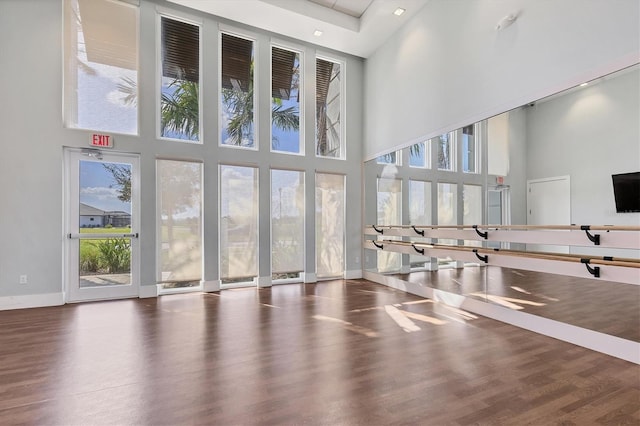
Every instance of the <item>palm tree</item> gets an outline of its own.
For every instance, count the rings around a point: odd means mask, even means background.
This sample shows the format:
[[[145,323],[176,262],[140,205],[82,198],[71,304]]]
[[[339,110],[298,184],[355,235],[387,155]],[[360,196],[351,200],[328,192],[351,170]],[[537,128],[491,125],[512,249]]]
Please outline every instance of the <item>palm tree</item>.
[[[199,112],[198,83],[188,80],[174,79],[167,88],[173,89],[172,93],[163,93],[161,99],[161,129],[163,136],[170,132],[184,135],[190,140],[197,140],[199,132]]]
[[[199,133],[199,91],[197,82],[179,79],[175,79],[169,84],[170,92],[162,94],[161,119],[161,128],[163,136],[168,132],[173,132],[185,135],[189,140],[197,140]],[[253,71],[251,71],[248,90],[222,88],[222,94],[223,102],[230,114],[227,130],[231,144],[241,146],[244,138],[252,132],[254,109]],[[283,108],[281,99],[273,98],[272,107],[272,119],[275,126],[281,130],[290,131],[299,130],[299,115],[296,107]],[[119,91],[125,95],[123,101],[127,104],[135,105],[137,101],[137,91],[136,82],[128,78],[123,78],[118,87]]]

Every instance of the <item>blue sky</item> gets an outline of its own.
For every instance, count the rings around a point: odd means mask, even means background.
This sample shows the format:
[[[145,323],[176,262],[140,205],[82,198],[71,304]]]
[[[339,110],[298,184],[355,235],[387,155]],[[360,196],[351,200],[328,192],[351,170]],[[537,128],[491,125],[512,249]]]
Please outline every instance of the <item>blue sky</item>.
[[[131,214],[131,203],[124,203],[117,198],[119,194],[115,180],[109,171],[104,168],[103,163],[92,161],[80,161],[79,170],[79,200],[80,202],[105,211],[124,211]]]

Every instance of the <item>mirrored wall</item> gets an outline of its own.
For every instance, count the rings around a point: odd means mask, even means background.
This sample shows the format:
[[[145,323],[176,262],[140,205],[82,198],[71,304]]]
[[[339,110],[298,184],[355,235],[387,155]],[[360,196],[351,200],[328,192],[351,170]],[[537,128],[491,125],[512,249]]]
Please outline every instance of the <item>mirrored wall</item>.
[[[640,213],[617,212],[611,175],[640,171],[640,73],[637,65],[498,115],[365,162],[365,225],[567,225],[574,224],[640,226]],[[566,320],[563,314],[578,294],[589,291],[591,300],[598,298],[598,306],[609,304],[619,310],[620,329],[606,332],[640,342],[640,333],[631,321],[640,322],[636,308],[639,299],[638,286],[598,281],[589,288],[589,281],[531,271],[479,266],[483,263],[465,263],[449,257],[435,258],[365,249],[364,254],[365,271],[394,277],[450,292],[594,329],[600,328],[585,315],[578,319]],[[570,246],[478,241],[424,239],[429,243],[506,248],[515,250],[583,254],[591,254],[604,250],[593,246]],[[608,249],[603,255],[639,259],[640,251],[629,249]],[[634,302],[627,309],[619,303],[622,296]],[[394,237],[408,241],[422,241],[413,237]]]

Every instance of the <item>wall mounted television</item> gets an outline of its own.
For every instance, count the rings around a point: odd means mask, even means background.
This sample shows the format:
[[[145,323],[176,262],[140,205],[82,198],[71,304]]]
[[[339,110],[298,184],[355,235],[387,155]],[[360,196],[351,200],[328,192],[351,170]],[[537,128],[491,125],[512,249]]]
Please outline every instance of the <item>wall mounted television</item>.
[[[634,172],[632,173],[625,173],[612,175],[615,202],[616,206],[616,211],[619,213],[640,212],[640,172]]]

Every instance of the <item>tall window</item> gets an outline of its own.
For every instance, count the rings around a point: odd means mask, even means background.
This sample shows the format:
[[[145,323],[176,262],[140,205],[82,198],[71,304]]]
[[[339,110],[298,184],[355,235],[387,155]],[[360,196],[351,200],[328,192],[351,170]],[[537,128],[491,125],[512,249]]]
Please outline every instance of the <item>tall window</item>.
[[[457,185],[450,183],[438,183],[438,225],[457,225]]]
[[[298,278],[304,270],[304,258],[305,254],[304,237],[304,172],[283,170],[271,170],[271,220],[272,280]]]
[[[409,167],[426,168],[430,168],[431,159],[430,150],[431,144],[431,140],[427,141],[418,143],[409,147]]]
[[[376,158],[376,162],[379,164],[385,164],[400,165],[401,151],[395,151],[380,156]]]
[[[326,59],[316,58],[316,156],[335,158],[344,158],[344,149],[343,142],[341,138],[342,132],[342,103],[341,64]]]
[[[318,278],[328,278],[343,277],[345,261],[344,255],[345,233],[345,176],[332,174],[316,173],[316,273]]]
[[[411,225],[427,225],[431,224],[431,182],[413,180],[409,180],[409,220]]]
[[[160,121],[160,137],[189,141],[198,141],[200,137],[200,113],[199,90],[200,62],[200,27],[195,25],[162,16],[160,20],[161,30],[161,53],[162,73],[160,93],[161,100]]]
[[[480,225],[483,223],[482,218],[482,202],[483,194],[481,185],[471,185],[465,184],[463,187],[463,225]],[[482,246],[482,242],[477,240],[465,240],[465,245]]]
[[[482,224],[482,185],[473,185],[465,184],[463,187],[463,225],[478,225]]]
[[[105,0],[65,0],[65,70],[64,74],[65,102],[65,125],[68,127],[127,134],[138,134],[138,8],[124,3]]]
[[[477,127],[473,125],[462,127],[462,163],[463,172],[468,173],[480,173],[480,168],[479,147],[477,131]]]
[[[272,73],[271,138],[272,150],[282,152],[301,153],[303,148],[301,141],[300,123],[301,71],[300,53],[272,46]]]
[[[258,168],[248,167],[220,165],[220,174],[220,275],[223,285],[251,281],[258,275]]]
[[[377,184],[377,225],[400,225],[402,222],[401,210],[402,202],[402,181],[398,179],[384,178],[379,178]],[[377,264],[378,272],[387,272],[400,269],[401,263],[401,254],[388,251],[377,251]]]
[[[202,260],[202,164],[193,162],[166,160],[157,160],[156,167],[157,179],[158,219],[158,279],[165,289],[198,286],[202,278],[203,261]]]
[[[254,41],[225,33],[221,33],[221,74],[220,78],[221,86],[221,137],[220,141],[222,145],[234,146],[246,148],[256,148],[255,133],[255,115],[254,106],[255,102],[254,85]]]
[[[438,192],[437,196],[438,204],[438,225],[457,225],[457,185],[449,183],[438,183]],[[446,267],[454,267],[455,261],[450,257],[445,258],[439,258],[438,261],[439,266]],[[453,239],[440,239],[437,241],[441,244],[446,244],[453,245],[457,244],[457,240]]]
[[[455,163],[455,133],[451,132],[432,139],[433,143],[437,143],[437,153],[438,151],[437,165],[439,170],[454,171],[456,170]]]

